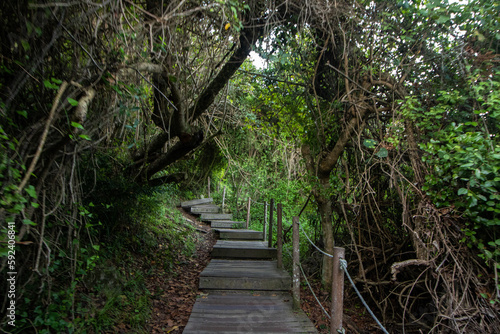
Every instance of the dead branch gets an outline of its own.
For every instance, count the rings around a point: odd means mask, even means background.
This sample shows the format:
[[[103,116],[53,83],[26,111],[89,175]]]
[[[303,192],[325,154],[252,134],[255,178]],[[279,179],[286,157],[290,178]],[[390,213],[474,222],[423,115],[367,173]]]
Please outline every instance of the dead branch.
[[[24,188],[29,180],[32,174],[41,155],[51,125],[55,115],[56,110],[62,96],[68,85],[68,82],[63,82],[59,88],[57,93],[55,97],[43,132],[36,152],[31,163],[16,192],[17,194],[21,193]]]

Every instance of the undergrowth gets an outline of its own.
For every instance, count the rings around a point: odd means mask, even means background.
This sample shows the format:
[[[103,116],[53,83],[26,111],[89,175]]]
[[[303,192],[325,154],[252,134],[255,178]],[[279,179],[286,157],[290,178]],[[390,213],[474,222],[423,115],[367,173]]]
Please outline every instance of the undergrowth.
[[[16,328],[10,333],[103,333],[124,332],[145,333],[152,308],[151,295],[145,284],[148,275],[158,267],[169,271],[184,258],[192,256],[196,248],[193,227],[185,222],[180,212],[175,208],[178,202],[178,189],[174,186],[151,188],[130,183],[103,167],[96,181],[98,191],[91,192],[80,207],[80,213],[86,223],[80,238],[73,239],[72,252],[62,247],[54,245],[58,251],[51,255],[51,262],[47,269],[47,274],[40,280],[33,280],[18,305]],[[40,284],[51,287],[41,293]]]

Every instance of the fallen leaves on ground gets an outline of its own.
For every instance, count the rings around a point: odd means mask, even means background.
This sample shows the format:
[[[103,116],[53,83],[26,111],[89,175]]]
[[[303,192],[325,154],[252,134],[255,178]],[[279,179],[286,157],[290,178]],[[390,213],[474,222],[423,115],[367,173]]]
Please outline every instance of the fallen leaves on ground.
[[[154,270],[147,280],[148,289],[152,294],[153,304],[153,308],[149,331],[153,334],[166,333],[170,333],[174,334],[181,333],[187,323],[198,294],[198,285],[200,273],[202,272],[210,260],[210,253],[216,240],[215,239],[212,232],[198,235],[199,241],[197,245],[196,255],[191,258],[178,258],[178,263],[173,270],[166,270],[159,267]],[[195,217],[183,212],[184,216],[194,223],[198,229],[210,231],[209,227],[196,221]]]

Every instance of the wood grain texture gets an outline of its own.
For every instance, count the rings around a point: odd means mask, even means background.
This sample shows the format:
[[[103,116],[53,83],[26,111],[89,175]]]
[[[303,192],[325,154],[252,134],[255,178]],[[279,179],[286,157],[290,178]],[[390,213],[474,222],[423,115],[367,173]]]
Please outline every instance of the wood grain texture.
[[[291,278],[286,271],[277,268],[276,261],[259,261],[237,260],[219,260],[213,259],[201,274],[199,286],[200,289],[233,290],[248,290],[257,291],[261,290],[270,291],[288,291],[291,286]]]
[[[213,220],[215,221],[210,221],[211,227],[213,228],[217,228],[236,229],[242,229],[244,225],[244,222],[240,222],[229,220],[219,220],[221,221]]]
[[[184,208],[189,208],[196,205],[199,205],[211,203],[213,202],[213,198],[206,198],[202,199],[198,199],[182,202],[181,203],[181,207]]]
[[[293,311],[290,295],[278,293],[268,295],[245,293],[231,293],[215,292],[200,297],[195,304],[189,321],[183,333],[317,333],[316,329],[302,311],[297,312]]]
[[[232,220],[233,218],[232,214],[227,214],[217,213],[219,214],[211,213],[203,213],[202,215],[201,213],[200,219],[203,221],[225,220]]]
[[[210,204],[207,204],[203,205],[197,205],[193,206],[190,208],[190,212],[194,214],[214,213],[219,213],[220,211],[220,207],[216,205]]]
[[[271,259],[276,258],[277,252],[275,248],[268,248],[265,242],[259,241],[246,241],[224,240],[218,240],[212,251],[212,258],[236,258],[243,259],[241,258],[250,259]]]
[[[233,229],[214,229],[214,231],[218,234],[220,239],[235,240],[262,240],[263,238],[263,232],[255,231],[254,230],[242,229],[237,230]]]

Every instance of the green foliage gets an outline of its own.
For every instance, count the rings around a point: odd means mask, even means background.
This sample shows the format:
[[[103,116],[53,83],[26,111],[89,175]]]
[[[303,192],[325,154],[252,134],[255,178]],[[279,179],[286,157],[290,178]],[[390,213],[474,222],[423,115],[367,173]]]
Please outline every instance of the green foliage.
[[[132,272],[128,275],[109,265],[100,264],[91,275],[89,272],[81,282],[75,281],[68,288],[53,292],[50,296],[50,302],[45,306],[40,306],[33,307],[33,302],[30,298],[26,297],[23,304],[28,306],[27,310],[22,311],[14,333],[23,333],[35,327],[38,333],[87,333],[92,332],[97,333],[111,330],[118,325],[125,324],[136,332],[145,333],[144,327],[150,315],[150,294],[145,286],[144,277],[139,273]],[[91,291],[82,294],[84,285],[91,287]]]
[[[231,26],[239,32],[243,27],[242,17],[246,11],[251,8],[244,1],[236,0],[217,0],[215,1],[223,5],[228,9],[230,14],[225,19],[229,24],[225,26],[225,30],[229,30]]]
[[[465,239],[469,246],[479,249],[484,260],[491,264],[500,262],[500,181],[500,144],[498,140],[498,125],[500,121],[500,72],[496,73],[491,79],[482,81],[478,75],[469,81],[473,89],[467,91],[459,90],[441,91],[435,106],[425,110],[413,97],[405,101],[408,114],[429,139],[419,146],[425,153],[423,160],[431,167],[431,173],[427,175],[423,188],[438,207],[453,207],[466,218]],[[472,106],[469,101],[476,101]]]
[[[103,223],[98,228],[99,238],[107,243],[110,251],[116,252],[116,256],[126,258],[129,252],[146,255],[158,251],[164,253],[166,266],[181,254],[191,254],[194,248],[193,240],[190,236],[190,230],[187,226],[178,212],[171,210],[178,204],[178,187],[172,184],[154,188],[132,182],[125,177],[120,169],[120,163],[114,156],[106,154],[99,154],[95,157],[100,167],[100,172],[97,176],[96,183],[96,189],[86,200],[88,206],[93,203],[89,210],[94,215],[94,221]],[[93,182],[93,170],[89,169],[86,177],[90,178],[88,182]],[[120,239],[115,238],[117,234],[121,235]],[[126,248],[127,252],[121,250]]]
[[[148,259],[159,259],[158,265],[169,269],[195,252],[195,237],[191,225],[186,224],[179,211],[175,209],[178,199],[176,186],[166,186],[153,189],[128,182],[119,171],[117,160],[107,155],[97,154],[99,164],[102,168],[94,175],[91,163],[82,167],[83,180],[90,176],[91,183],[99,185],[98,191],[90,192],[82,204],[77,204],[78,222],[85,233],[69,241],[69,248],[55,247],[46,266],[40,266],[39,271],[41,275],[52,277],[51,288],[43,290],[38,299],[38,286],[27,285],[24,289],[25,303],[18,303],[19,318],[14,333],[23,333],[35,329],[40,333],[80,333],[112,331],[118,325],[124,325],[135,332],[143,332],[151,313],[151,299],[144,280],[145,273],[152,265]],[[46,231],[70,223],[48,217]],[[26,187],[26,197],[34,194],[32,187]]]
[[[9,137],[5,132],[1,124],[0,127],[0,209],[5,212],[5,222],[16,222],[20,215],[26,208],[31,206],[35,208],[39,206],[36,202],[37,196],[35,188],[31,185],[26,186],[22,191],[19,191],[19,185],[23,176],[26,172],[25,166],[20,164],[11,158],[16,156],[16,150],[17,142]],[[0,240],[7,241],[7,225],[3,224],[0,231]],[[0,244],[0,257],[6,256],[9,248],[6,242]],[[22,224],[37,225],[28,219],[22,219]]]
[[[484,138],[484,133],[476,132],[464,132],[464,125],[457,125],[453,123],[443,131],[443,137],[437,137],[422,147],[428,153],[423,159],[433,167],[433,173],[427,177],[426,184],[423,189],[433,198],[438,207],[453,206],[472,220],[465,232],[470,238],[470,242],[481,250],[485,260],[500,261],[500,248],[496,241],[500,242],[500,194],[500,180],[498,176],[500,168],[500,145],[496,144],[492,151],[490,140]]]

